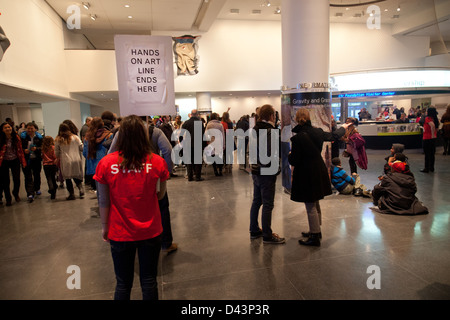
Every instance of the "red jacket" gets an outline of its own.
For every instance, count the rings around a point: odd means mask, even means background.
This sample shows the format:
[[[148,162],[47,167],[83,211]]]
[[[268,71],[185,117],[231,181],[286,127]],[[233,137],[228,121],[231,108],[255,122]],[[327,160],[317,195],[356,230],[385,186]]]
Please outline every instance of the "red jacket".
[[[22,165],[22,167],[26,167],[27,164],[25,158],[20,137],[17,134],[16,147],[16,152],[20,162]],[[0,150],[0,165],[1,167],[6,150],[6,144],[2,146],[2,147]]]

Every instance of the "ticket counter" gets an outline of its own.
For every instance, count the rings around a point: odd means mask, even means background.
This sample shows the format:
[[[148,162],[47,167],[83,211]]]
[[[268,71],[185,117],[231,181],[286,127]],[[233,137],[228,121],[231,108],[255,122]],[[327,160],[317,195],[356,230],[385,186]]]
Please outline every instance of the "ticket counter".
[[[413,149],[422,148],[422,127],[417,123],[395,123],[389,122],[363,121],[365,122],[360,122],[357,128],[366,141],[366,149],[384,149],[389,150],[394,142],[404,144],[406,149]]]

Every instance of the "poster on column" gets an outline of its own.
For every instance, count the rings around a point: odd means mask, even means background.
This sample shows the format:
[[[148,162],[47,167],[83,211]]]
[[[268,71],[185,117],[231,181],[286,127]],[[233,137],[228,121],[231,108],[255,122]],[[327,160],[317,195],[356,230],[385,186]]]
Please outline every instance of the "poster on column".
[[[141,116],[170,115],[176,113],[175,104],[173,66],[172,37],[166,36],[126,35],[115,35],[114,40],[118,81],[120,110],[121,116],[124,116],[133,114]]]
[[[310,112],[312,126],[324,129],[324,131],[331,132],[331,92],[327,89],[326,91],[290,92],[283,93],[281,96],[281,153],[282,185],[287,193],[291,191],[291,168],[288,161],[288,156],[291,149],[290,139],[293,135],[292,130],[297,124],[295,120],[295,116],[298,109],[302,107],[307,108]],[[322,151],[322,155],[328,168],[330,167],[331,161],[331,143],[325,141]]]

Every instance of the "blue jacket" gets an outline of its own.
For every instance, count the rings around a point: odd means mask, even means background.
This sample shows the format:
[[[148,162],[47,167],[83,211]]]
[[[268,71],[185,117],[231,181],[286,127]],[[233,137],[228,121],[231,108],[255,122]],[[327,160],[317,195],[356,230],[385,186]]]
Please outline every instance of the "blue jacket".
[[[331,165],[331,181],[333,185],[338,191],[342,191],[349,184],[355,185],[355,179],[352,177],[346,174],[345,170],[342,169],[342,168]]]
[[[100,160],[107,154],[108,150],[103,144],[103,142],[108,139],[104,139],[102,142],[97,145],[96,157],[94,158],[88,158],[88,148],[89,144],[87,140],[84,141],[83,150],[83,156],[85,157],[86,161],[86,175],[91,175],[95,174],[96,168]]]

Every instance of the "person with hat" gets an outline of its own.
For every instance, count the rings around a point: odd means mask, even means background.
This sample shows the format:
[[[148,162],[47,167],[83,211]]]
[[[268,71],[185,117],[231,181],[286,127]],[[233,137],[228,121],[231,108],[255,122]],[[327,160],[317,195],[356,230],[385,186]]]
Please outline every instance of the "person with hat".
[[[413,173],[411,172],[407,163],[405,155],[400,153],[396,153],[392,162],[390,162],[391,172],[380,177],[380,182],[373,188],[372,195],[374,204],[381,213],[403,215],[407,215],[428,214],[428,209],[416,198],[417,187]]]

